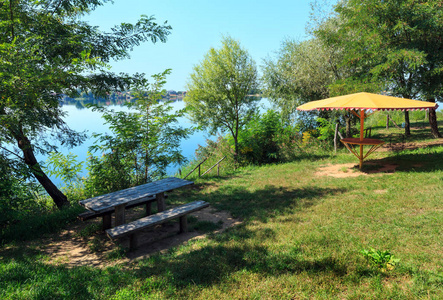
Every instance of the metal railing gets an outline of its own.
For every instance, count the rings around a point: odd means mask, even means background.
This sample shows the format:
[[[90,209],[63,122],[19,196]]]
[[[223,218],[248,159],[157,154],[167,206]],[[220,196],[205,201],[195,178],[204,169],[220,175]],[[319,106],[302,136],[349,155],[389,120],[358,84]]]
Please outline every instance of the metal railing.
[[[217,176],[221,175],[220,174],[220,163],[227,157],[225,156],[218,161],[212,166],[202,174],[201,173],[201,165],[208,159],[206,158],[201,162],[191,171],[182,179],[185,179],[190,175],[197,169],[198,169],[198,177],[200,177],[208,173],[216,166],[217,166]]]

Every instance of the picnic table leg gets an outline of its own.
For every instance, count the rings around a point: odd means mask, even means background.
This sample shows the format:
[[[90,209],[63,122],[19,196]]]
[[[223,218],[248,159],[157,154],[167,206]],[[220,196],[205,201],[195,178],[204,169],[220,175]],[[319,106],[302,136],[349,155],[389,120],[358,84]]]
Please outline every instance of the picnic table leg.
[[[138,238],[136,233],[134,233],[130,235],[129,242],[129,251],[135,250],[138,246]]]
[[[156,194],[157,203],[158,211],[161,212],[165,210],[165,194],[163,193],[158,193],[160,194]]]
[[[179,217],[180,223],[180,233],[184,233],[188,231],[187,220],[187,215],[186,215]]]
[[[111,214],[105,214],[104,216],[103,214],[102,221],[102,226],[103,230],[110,229],[112,227],[111,224]]]
[[[148,202],[147,204],[146,202],[145,208],[146,216],[148,216],[152,214],[151,206],[152,202]]]
[[[126,204],[122,204],[115,207],[115,226],[119,226],[120,225],[125,224],[125,208]]]

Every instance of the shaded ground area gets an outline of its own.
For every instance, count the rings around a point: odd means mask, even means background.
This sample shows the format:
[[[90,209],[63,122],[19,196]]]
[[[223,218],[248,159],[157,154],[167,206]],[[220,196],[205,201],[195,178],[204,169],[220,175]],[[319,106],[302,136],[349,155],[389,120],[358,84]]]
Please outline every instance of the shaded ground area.
[[[414,154],[414,162],[408,160],[408,154],[402,154],[395,157],[389,157],[381,159],[369,159],[364,161],[361,171],[358,166],[358,162],[354,163],[336,164],[329,164],[319,168],[315,174],[317,176],[329,176],[337,178],[355,177],[376,174],[392,174],[400,170],[405,171],[418,170],[424,167],[429,167],[430,162],[428,155]],[[430,148],[443,145],[443,139],[436,139],[436,140],[424,142],[415,142],[385,143],[382,147],[376,150],[381,152],[386,151],[397,152],[405,150],[413,150],[421,148]],[[438,157],[434,155],[433,159],[438,159]],[[416,161],[422,161],[419,163]]]
[[[437,139],[432,141],[420,142],[410,142],[406,141],[402,142],[392,142],[388,140],[390,139],[382,139],[385,140],[385,144],[379,149],[376,151],[395,151],[410,150],[414,150],[420,148],[431,147],[443,145],[443,139]]]
[[[171,248],[185,243],[190,240],[205,237],[207,230],[200,230],[199,227],[208,227],[212,228],[211,232],[221,232],[228,228],[240,223],[240,221],[232,218],[229,213],[208,207],[200,211],[190,214],[188,218],[190,232],[179,234],[179,226],[178,222],[169,222],[140,232],[139,237],[141,246],[133,252],[126,253],[123,249],[128,247],[128,240],[123,240],[119,243],[112,242],[100,228],[100,220],[95,220],[84,222],[79,221],[73,226],[56,237],[49,239],[44,243],[40,243],[40,250],[49,255],[48,263],[57,265],[61,264],[72,267],[81,266],[89,266],[106,267],[115,264],[136,259],[144,258],[154,253],[166,251]],[[127,218],[130,220],[135,218],[141,213],[141,209],[135,209],[128,211]]]

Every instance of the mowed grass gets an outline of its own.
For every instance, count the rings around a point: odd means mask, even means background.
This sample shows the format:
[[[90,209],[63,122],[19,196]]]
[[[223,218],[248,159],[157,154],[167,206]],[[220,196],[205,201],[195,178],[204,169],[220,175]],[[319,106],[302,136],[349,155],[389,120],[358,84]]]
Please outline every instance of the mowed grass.
[[[0,298],[5,299],[323,299],[443,299],[443,146],[397,152],[380,152],[373,156],[372,163],[380,164],[393,163],[398,165],[397,172],[369,174],[362,172],[362,176],[339,178],[315,175],[318,168],[324,165],[357,162],[354,157],[343,152],[334,157],[315,160],[302,160],[291,163],[248,168],[229,177],[202,179],[196,182],[198,189],[187,190],[170,195],[168,201],[173,204],[201,199],[210,202],[213,207],[228,211],[242,223],[222,233],[209,233],[206,238],[190,241],[185,245],[170,249],[167,253],[154,255],[149,258],[100,269],[95,267],[67,267],[62,264],[54,265],[48,263],[48,257],[33,246],[19,242],[5,246],[0,252]],[[359,251],[372,248],[391,251],[400,262],[393,270],[382,271],[370,265]]]

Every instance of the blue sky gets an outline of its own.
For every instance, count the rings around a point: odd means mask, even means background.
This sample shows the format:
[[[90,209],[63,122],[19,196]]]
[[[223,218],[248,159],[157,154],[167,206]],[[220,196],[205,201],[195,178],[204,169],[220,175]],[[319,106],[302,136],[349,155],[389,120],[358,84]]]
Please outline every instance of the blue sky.
[[[101,29],[106,31],[114,25],[124,22],[136,22],[140,15],[154,15],[158,22],[167,21],[174,28],[166,43],[145,43],[135,48],[131,55],[131,59],[112,63],[112,71],[129,73],[142,72],[148,75],[159,73],[168,68],[172,68],[172,72],[167,79],[166,89],[184,90],[187,81],[194,65],[198,64],[211,47],[219,48],[222,35],[228,35],[239,41],[242,47],[247,50],[257,64],[259,71],[263,59],[274,53],[285,39],[289,38],[299,40],[306,39],[305,28],[309,20],[311,9],[310,0],[277,0],[271,1],[257,0],[171,0],[115,0],[114,4],[110,3],[96,9],[87,19],[92,25],[98,25]]]

